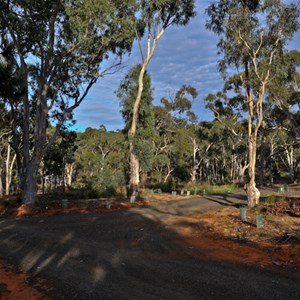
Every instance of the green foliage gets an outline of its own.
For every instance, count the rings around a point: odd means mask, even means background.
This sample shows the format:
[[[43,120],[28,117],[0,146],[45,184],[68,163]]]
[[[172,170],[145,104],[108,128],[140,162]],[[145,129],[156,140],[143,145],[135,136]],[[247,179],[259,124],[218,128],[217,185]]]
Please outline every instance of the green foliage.
[[[49,148],[45,155],[43,160],[44,166],[45,175],[52,175],[57,176],[64,175],[65,164],[74,162],[74,154],[77,148],[75,144],[75,139],[76,141],[77,136],[76,132],[72,131],[61,131],[60,136],[53,145]]]
[[[270,195],[268,196],[267,196],[265,201],[266,201],[267,204],[274,204],[276,201],[276,196],[274,195]]]
[[[176,25],[178,26],[187,25],[191,18],[192,18],[196,15],[195,8],[195,1],[193,0],[177,1],[179,0],[159,0],[153,1],[143,0],[140,1],[141,5],[142,17],[142,23],[146,23],[144,24],[147,25],[151,22],[155,24],[161,22],[163,27],[166,28],[171,25]],[[143,33],[143,31],[140,32]]]
[[[236,186],[235,184],[215,185],[211,185],[208,183],[195,183],[193,184],[189,184],[185,186],[185,189],[192,191],[197,191],[198,194],[223,194],[234,193],[236,190]]]
[[[121,82],[116,94],[120,101],[121,110],[122,116],[125,122],[125,131],[128,131],[131,125],[132,120],[133,108],[134,102],[136,98],[138,90],[138,80],[141,69],[141,65],[137,64],[132,68]],[[149,128],[151,124],[151,119],[153,118],[151,110],[151,106],[153,99],[153,90],[151,82],[151,76],[146,72],[143,79],[143,89],[141,101],[139,109],[138,123],[138,128],[143,128],[141,129]]]
[[[153,161],[154,161],[154,157],[153,152],[154,154],[153,144],[151,140],[147,140],[142,138],[139,138],[139,136],[135,136],[134,143],[134,151],[136,155],[140,158],[140,166],[142,170],[146,172],[152,169]]]
[[[243,1],[239,0],[221,0],[221,1],[211,3],[206,12],[209,17],[206,24],[207,28],[213,31],[220,36],[220,41],[218,45],[220,52],[224,53],[224,59],[220,61],[220,69],[225,71],[226,65],[240,66],[244,65],[245,60],[251,62],[249,56],[248,49],[242,41],[244,41],[254,49],[260,49],[261,51],[257,53],[259,61],[263,64],[264,57],[275,45],[277,39],[280,38],[280,46],[283,47],[289,39],[291,39],[299,27],[298,19],[299,15],[299,11],[295,4],[285,4],[281,1],[275,0],[260,1],[259,5],[255,6],[255,10]]]
[[[78,134],[77,146],[78,148],[76,152],[75,160],[77,171],[77,181],[84,185],[87,188],[93,191],[94,196],[97,197],[116,194],[116,192],[120,186],[125,185],[125,181],[126,149],[126,145],[124,134],[117,132],[107,132],[101,128],[99,130],[90,128],[87,128],[85,132],[81,134]]]
[[[143,85],[144,86],[140,105],[138,112],[138,121],[137,130],[133,140],[133,150],[139,159],[141,168],[145,172],[149,171],[152,167],[154,156],[154,152],[152,140],[154,133],[154,114],[152,109],[153,93],[153,89],[151,83],[151,77],[147,72],[144,74]],[[133,114],[133,108],[136,98],[138,90],[138,81],[141,69],[141,65],[137,64],[132,68],[121,82],[116,94],[120,100],[121,111],[125,124],[125,130],[126,134],[131,126]]]
[[[110,170],[107,169],[102,172],[90,178],[88,188],[92,191],[89,195],[90,197],[93,196],[92,198],[103,197],[114,196],[118,193],[116,191],[117,187],[117,183],[113,175],[110,171]]]
[[[77,0],[64,1],[56,0],[30,0],[26,1],[14,0],[10,1],[0,0],[0,45],[1,61],[6,63],[1,65],[0,76],[7,76],[5,82],[12,82],[15,86],[10,92],[8,88],[0,91],[0,101],[4,101],[9,109],[11,129],[13,136],[12,146],[17,154],[18,169],[24,172],[19,172],[21,187],[24,193],[23,202],[34,203],[35,185],[34,179],[38,172],[38,167],[47,151],[55,141],[64,123],[73,119],[73,112],[82,102],[99,77],[103,76],[109,71],[115,71],[121,60],[122,55],[130,50],[135,37],[136,17],[137,6],[135,0],[122,1],[118,0],[109,1]],[[46,138],[46,130],[51,122],[57,125],[51,137]],[[109,57],[115,57],[113,65],[106,63]],[[14,90],[18,90],[19,96]]]
[[[171,189],[172,191],[176,191],[177,185],[175,181],[172,181],[171,184]]]

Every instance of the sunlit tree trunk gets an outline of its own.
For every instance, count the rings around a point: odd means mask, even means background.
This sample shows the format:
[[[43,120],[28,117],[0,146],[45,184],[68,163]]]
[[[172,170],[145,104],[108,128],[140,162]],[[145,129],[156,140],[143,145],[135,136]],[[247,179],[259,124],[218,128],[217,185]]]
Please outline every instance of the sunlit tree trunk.
[[[65,181],[68,187],[71,187],[72,183],[72,179],[74,170],[74,163],[69,163],[71,164],[66,164],[65,167],[65,173],[66,179]]]
[[[256,102],[254,102],[253,96],[249,87],[246,80],[246,97],[248,105],[248,158],[249,162],[248,171],[249,181],[247,187],[248,206],[253,207],[259,203],[260,193],[256,186],[256,169],[257,147],[257,143],[258,131],[261,126],[263,115],[263,111],[262,106],[265,86],[263,82],[261,86],[260,94]],[[246,63],[245,70],[246,77],[248,80],[248,66]]]
[[[131,126],[128,133],[129,140],[130,162],[130,195],[135,196],[137,195],[139,188],[140,181],[139,168],[140,166],[139,159],[134,150],[134,140],[137,128],[138,118],[139,109],[142,96],[144,85],[144,76],[149,63],[154,54],[157,44],[157,43],[160,38],[164,33],[165,29],[163,28],[157,32],[157,35],[153,38],[153,42],[151,46],[152,37],[151,32],[151,28],[148,28],[147,47],[147,53],[145,59],[141,49],[141,45],[140,47],[142,58],[142,64],[139,76],[138,83],[138,89],[136,98],[134,104],[133,108],[132,121]],[[140,41],[138,38],[139,44],[140,46]]]
[[[134,103],[133,110],[132,121],[130,129],[128,133],[129,140],[130,162],[130,195],[135,196],[137,195],[139,188],[140,180],[139,169],[140,165],[138,156],[135,154],[134,149],[134,140],[137,128],[139,108],[142,96],[142,95],[144,84],[143,85],[144,75],[146,71],[147,64],[143,63],[139,76],[138,85],[138,90],[136,99]]]
[[[2,177],[3,169],[0,165],[0,197],[3,197],[4,193],[3,186]]]
[[[200,149],[198,144],[196,138],[190,138],[191,141],[193,145],[193,149],[192,164],[190,175],[191,176],[190,181],[191,183],[195,183],[196,181],[196,177],[201,161],[199,161],[197,157]]]
[[[288,164],[289,174],[291,181],[293,182],[295,177],[294,160],[294,149],[292,145],[288,145],[290,146],[286,147],[285,151]]]
[[[131,141],[129,146],[130,154],[130,195],[135,196],[136,196],[139,191],[140,180],[139,169],[139,159],[135,153],[134,154],[133,144]]]
[[[13,157],[12,161],[10,161],[11,159],[11,148],[10,144],[8,144],[8,148],[6,162],[6,177],[5,194],[8,195],[9,195],[10,191],[10,189],[12,178],[12,174],[14,165],[16,158],[16,153]]]
[[[167,167],[167,173],[165,177],[164,176],[164,181],[162,182],[167,183],[168,179],[173,171],[174,171],[174,168],[171,168],[170,163]]]

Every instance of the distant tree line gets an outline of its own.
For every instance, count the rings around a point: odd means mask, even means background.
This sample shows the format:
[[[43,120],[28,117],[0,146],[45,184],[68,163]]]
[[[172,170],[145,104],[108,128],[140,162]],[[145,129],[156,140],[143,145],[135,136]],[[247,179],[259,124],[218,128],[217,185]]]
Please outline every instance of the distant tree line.
[[[214,120],[205,122],[193,112],[193,101],[197,101],[197,89],[185,83],[173,96],[163,98],[158,106],[153,105],[154,93],[150,75],[147,70],[159,41],[171,25],[186,26],[195,15],[195,1],[164,0],[160,1],[105,1],[68,1],[0,0],[0,174],[0,195],[21,191],[22,202],[31,205],[35,203],[37,188],[43,193],[62,187],[71,189],[78,188],[90,190],[97,196],[119,193],[137,195],[141,187],[159,187],[170,190],[176,186],[201,182],[216,184],[232,182],[246,187],[249,206],[257,205],[260,195],[258,187],[274,183],[283,176],[293,182],[299,179],[299,134],[300,114],[299,110],[300,54],[297,50],[287,51],[285,47],[299,27],[299,8],[293,4],[288,5],[278,0],[259,1],[221,0],[212,2],[207,9],[207,28],[219,36],[218,48],[222,57],[218,65],[224,80],[224,86],[222,90],[205,98],[206,107],[214,113]],[[82,103],[92,86],[107,73],[117,72],[123,55],[129,52],[135,39],[140,49],[141,62],[129,70],[116,91],[125,125],[119,132],[108,132],[104,125],[97,129],[87,128],[84,133],[76,133],[68,130],[68,125],[73,123],[73,111]],[[144,38],[147,46],[145,52],[141,44]],[[107,66],[108,59],[113,57],[115,61]]]

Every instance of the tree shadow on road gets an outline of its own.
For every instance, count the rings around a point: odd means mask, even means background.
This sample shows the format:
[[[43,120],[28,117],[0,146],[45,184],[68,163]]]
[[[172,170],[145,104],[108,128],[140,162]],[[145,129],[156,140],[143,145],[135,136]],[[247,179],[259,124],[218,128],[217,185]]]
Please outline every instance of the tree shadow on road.
[[[97,214],[79,214],[59,215],[41,218],[40,217],[15,219],[10,217],[0,219],[0,254],[2,258],[35,276],[40,276],[45,279],[59,292],[53,297],[58,300],[60,294],[67,299],[200,299],[219,299],[223,298],[234,299],[253,299],[261,296],[261,290],[257,290],[257,286],[263,286],[271,290],[276,289],[279,295],[293,299],[292,288],[279,290],[278,286],[273,284],[269,274],[247,267],[242,268],[233,264],[210,259],[206,256],[194,258],[190,250],[179,246],[183,236],[176,231],[164,221],[166,215],[158,212],[140,209],[129,210]],[[237,293],[236,288],[237,282],[247,282],[247,287]],[[299,285],[292,284],[293,290],[300,292]]]

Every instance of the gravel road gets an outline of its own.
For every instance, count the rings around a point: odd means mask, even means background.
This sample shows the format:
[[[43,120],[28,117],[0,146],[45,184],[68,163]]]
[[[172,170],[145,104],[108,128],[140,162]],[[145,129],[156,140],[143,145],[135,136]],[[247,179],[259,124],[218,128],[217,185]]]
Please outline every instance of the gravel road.
[[[57,291],[54,299],[156,299],[178,299],[182,300],[193,299],[279,299],[300,299],[300,280],[276,272],[204,259],[195,259],[173,242],[182,239],[171,227],[183,216],[215,209],[223,205],[244,201],[243,197],[227,196],[209,196],[205,199],[200,198],[173,201],[142,207],[96,214],[72,214],[60,215],[44,218],[37,217],[16,219],[11,217],[0,217],[0,258],[44,279]]]

